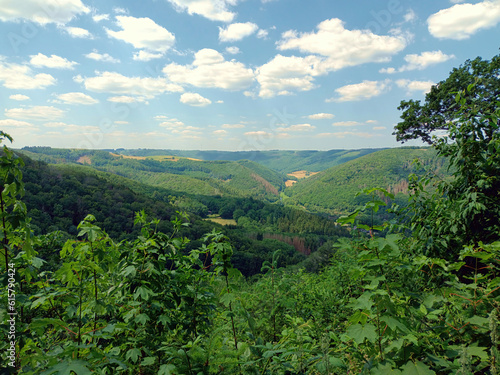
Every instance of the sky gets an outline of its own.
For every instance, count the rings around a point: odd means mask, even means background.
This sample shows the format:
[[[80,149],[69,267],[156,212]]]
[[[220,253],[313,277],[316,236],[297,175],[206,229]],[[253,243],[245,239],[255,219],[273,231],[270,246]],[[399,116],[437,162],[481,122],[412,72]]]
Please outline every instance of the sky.
[[[423,100],[432,85],[447,78],[453,68],[479,56],[487,61],[500,52],[500,0],[469,1],[451,0],[413,1],[403,0],[142,0],[0,0],[0,124],[0,129],[14,137],[13,147],[36,146],[100,149],[132,148],[241,151],[258,150],[320,150],[399,147],[392,133],[402,114],[397,108],[401,100]],[[422,145],[417,140],[404,145]]]

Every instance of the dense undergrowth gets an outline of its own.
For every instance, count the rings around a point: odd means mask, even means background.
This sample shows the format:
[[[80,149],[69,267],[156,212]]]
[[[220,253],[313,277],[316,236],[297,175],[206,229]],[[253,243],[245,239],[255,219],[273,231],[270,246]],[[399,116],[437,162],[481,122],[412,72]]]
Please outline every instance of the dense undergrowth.
[[[136,214],[135,224],[141,228],[137,238],[116,243],[88,216],[77,226],[78,238],[63,242],[55,233],[32,237],[29,215],[21,199],[24,189],[19,168],[21,160],[5,146],[0,166],[2,182],[0,209],[2,286],[1,335],[10,339],[0,342],[2,362],[6,373],[41,374],[420,374],[497,374],[499,369],[500,247],[499,215],[500,156],[499,112],[481,116],[459,96],[456,101],[462,106],[459,121],[451,127],[448,137],[436,142],[436,152],[450,160],[454,178],[448,182],[425,178],[411,178],[412,199],[406,209],[391,208],[407,219],[406,224],[390,223],[376,224],[376,214],[392,194],[381,188],[365,189],[365,205],[338,221],[353,226],[353,238],[337,242],[327,265],[317,274],[279,268],[279,249],[262,267],[262,276],[246,280],[232,265],[233,246],[226,236],[214,230],[201,238],[199,247],[184,252],[189,240],[178,233],[189,221],[179,212],[167,232],[158,231],[159,221],[147,218],[143,211]],[[368,224],[359,224],[358,216],[373,218]],[[15,331],[9,322],[15,311]],[[435,182],[433,190],[425,187]]]

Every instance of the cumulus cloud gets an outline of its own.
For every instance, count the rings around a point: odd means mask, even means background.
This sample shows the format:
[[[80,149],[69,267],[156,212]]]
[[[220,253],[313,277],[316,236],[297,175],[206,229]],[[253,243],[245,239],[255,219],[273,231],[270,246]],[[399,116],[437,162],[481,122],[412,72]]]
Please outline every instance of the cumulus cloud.
[[[289,95],[293,92],[289,90],[298,91],[307,91],[315,88],[314,78],[318,73],[318,65],[321,60],[315,56],[298,57],[294,56],[289,57],[278,54],[273,59],[256,70],[257,80],[260,85],[259,97],[268,98],[278,95]]]
[[[311,119],[319,120],[324,119],[331,119],[335,117],[333,114],[325,113],[316,113],[318,114],[309,115],[308,118]]]
[[[278,131],[283,132],[287,131],[294,132],[300,132],[311,131],[315,129],[316,127],[306,123],[307,124],[298,124],[292,125],[288,127],[281,127],[277,128]]]
[[[88,14],[91,9],[84,5],[81,0],[24,0],[22,1],[3,1],[0,10],[0,20],[5,21],[11,21],[28,20],[43,25],[51,23],[62,24],[67,23],[80,14]]]
[[[18,119],[27,120],[55,120],[60,118],[64,116],[64,111],[58,108],[51,106],[31,106],[33,107],[21,108],[14,108],[5,110],[5,116]]]
[[[224,124],[220,127],[227,129],[246,128],[244,124]]]
[[[181,95],[180,100],[181,103],[186,104],[192,106],[203,107],[211,104],[212,103],[209,99],[205,98],[199,94],[197,93],[185,93]]]
[[[320,55],[325,57],[320,67],[325,71],[331,71],[341,69],[345,67],[358,65],[370,62],[385,62],[390,60],[392,56],[396,54],[405,48],[407,44],[407,40],[402,36],[377,35],[367,30],[349,30],[344,27],[344,21],[334,18],[322,22],[318,24],[316,32],[302,33],[292,30],[286,32],[282,34],[282,40],[278,42],[278,50],[285,50],[295,49],[305,53]]]
[[[262,130],[258,131],[245,132],[244,135],[248,137],[265,138],[270,138],[274,135],[273,134]]]
[[[436,38],[445,39],[464,40],[481,30],[490,28],[496,26],[500,21],[500,1],[496,0],[492,1],[487,0],[474,4],[467,3],[463,4],[457,4],[449,8],[444,9],[432,15],[427,19],[428,29],[431,34]]]
[[[420,91],[424,94],[430,91],[431,88],[435,83],[431,81],[413,81],[406,79],[401,79],[396,81],[397,86],[401,88],[406,89],[408,93],[410,93],[416,91]]]
[[[337,127],[348,127],[361,125],[359,122],[355,121],[339,121],[341,122],[336,122],[332,124],[332,126]]]
[[[174,7],[179,12],[187,11],[191,15],[196,14],[205,17],[210,20],[214,21],[231,22],[236,14],[228,10],[229,6],[236,5],[237,0],[168,0]]]
[[[129,96],[122,95],[124,96],[116,96],[110,97],[106,100],[108,101],[116,103],[129,103],[148,102],[144,99],[146,98],[137,97],[133,97]]]
[[[72,37],[75,38],[81,38],[92,39],[93,37],[91,33],[87,30],[82,28],[76,27],[65,27],[66,32]]]
[[[42,89],[48,86],[56,84],[56,80],[52,75],[43,73],[38,74],[34,74],[29,66],[9,63],[3,61],[0,56],[0,81],[3,81],[3,86],[10,89]]]
[[[99,22],[105,20],[109,20],[109,14],[94,14],[92,17],[92,18],[95,22]]]
[[[68,104],[75,104],[90,105],[98,103],[99,101],[95,99],[90,96],[80,92],[71,92],[69,93],[61,94],[56,97],[61,100],[65,103]]]
[[[169,79],[173,82],[184,85],[188,84],[197,87],[201,87],[220,88],[230,90],[240,90],[248,87],[254,82],[254,74],[252,69],[246,68],[244,64],[235,60],[229,61],[225,61],[224,57],[217,51],[210,49],[202,49],[195,54],[195,58],[192,64],[188,65],[181,65],[172,63],[164,67],[163,71]]]
[[[406,55],[404,59],[407,63],[398,69],[392,68],[385,68],[380,70],[380,73],[392,74],[397,72],[401,72],[415,70],[422,70],[430,66],[447,61],[456,57],[453,55],[448,55],[439,50],[437,51],[427,51],[420,54],[412,54]]]
[[[161,56],[175,44],[175,36],[166,29],[159,25],[149,18],[137,18],[130,16],[116,16],[117,24],[122,30],[116,31],[106,29],[108,36],[132,44],[134,48],[144,50],[143,54],[136,55],[143,61],[147,61],[147,57],[154,57]]]
[[[15,95],[10,95],[9,98],[13,100],[19,101],[23,101],[31,99],[29,98],[31,97],[21,94],[13,94]]]
[[[114,58],[107,53],[101,54],[96,50],[92,52],[84,55],[85,57],[98,61],[114,63],[118,63],[121,61],[118,59]]]
[[[240,53],[240,51],[238,47],[234,46],[229,46],[231,47],[226,47],[226,52],[230,54],[236,54]]]
[[[162,127],[169,129],[176,129],[185,127],[185,124],[181,121],[175,118],[169,119],[169,118],[165,116],[165,117],[161,123],[160,122],[159,126]]]
[[[336,98],[327,99],[327,102],[340,102],[353,101],[366,100],[379,95],[390,89],[390,80],[380,81],[370,81],[366,80],[361,83],[343,86],[334,91],[340,96]]]
[[[244,23],[234,23],[229,25],[225,28],[219,27],[219,40],[223,42],[229,42],[238,41],[254,33],[258,30],[258,26],[256,24],[249,22]]]
[[[317,27],[317,31],[301,33],[294,30],[290,30],[282,34],[282,38],[277,44],[279,50],[297,50],[310,55],[303,57],[277,55],[270,61],[257,69],[257,79],[260,84],[259,96],[265,98],[281,95],[288,95],[296,91],[306,91],[315,88],[315,77],[347,67],[372,62],[384,62],[389,61],[391,57],[406,47],[408,41],[403,35],[385,36],[376,35],[368,30],[349,30],[344,27],[344,22],[336,18],[322,21]]]
[[[43,67],[59,69],[74,69],[74,66],[79,64],[78,63],[56,55],[47,56],[41,53],[36,54],[38,55],[30,55],[30,64],[36,67]]]
[[[183,92],[183,88],[179,85],[173,84],[166,79],[161,77],[157,78],[149,77],[145,78],[139,77],[128,77],[115,72],[101,72],[97,76],[83,79],[85,87],[88,91],[107,93],[119,95],[131,95],[144,98],[152,98],[158,95],[169,92]]]

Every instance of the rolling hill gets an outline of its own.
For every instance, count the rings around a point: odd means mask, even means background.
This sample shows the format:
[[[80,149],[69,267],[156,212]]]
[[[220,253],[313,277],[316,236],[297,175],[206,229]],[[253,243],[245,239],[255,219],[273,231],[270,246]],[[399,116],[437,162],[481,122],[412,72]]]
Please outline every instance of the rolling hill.
[[[438,173],[446,173],[446,168],[443,168],[444,161],[438,158],[434,150],[430,148],[420,148],[405,147],[399,148],[382,150],[369,154],[328,169],[306,179],[301,180],[285,190],[284,199],[286,204],[304,206],[308,211],[323,212],[336,215],[346,213],[353,210],[362,198],[355,198],[355,194],[363,188],[380,187],[386,189],[396,194],[406,194],[408,186],[407,181],[409,174],[417,172],[417,168],[411,163],[415,159],[420,159],[423,164],[432,167]]]
[[[271,201],[277,201],[280,193],[284,188],[287,177],[282,173],[274,171],[259,164],[248,160],[232,161],[205,161],[182,157],[145,157],[139,156],[131,157],[100,150],[76,150],[35,147],[22,149],[27,156],[50,163],[72,163],[87,164],[96,169],[120,175],[148,185],[162,187],[170,190],[192,194],[209,195],[220,195],[238,197],[251,197]]]
[[[166,150],[144,149],[120,149],[111,151],[125,156],[152,157],[164,155],[172,155],[209,161],[223,160],[232,161],[248,160],[259,164],[275,171],[285,173],[289,173],[301,170],[306,170],[310,172],[318,172],[354,159],[377,151],[382,149],[337,150],[321,151],[311,150],[299,151],[281,150],[259,151],[211,151],[189,150]]]

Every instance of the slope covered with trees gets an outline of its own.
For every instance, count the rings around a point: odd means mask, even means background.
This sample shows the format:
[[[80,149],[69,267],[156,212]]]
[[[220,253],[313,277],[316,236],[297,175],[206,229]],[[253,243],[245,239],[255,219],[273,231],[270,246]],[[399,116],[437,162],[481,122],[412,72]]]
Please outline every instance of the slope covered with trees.
[[[146,157],[166,155],[173,155],[210,161],[222,160],[231,161],[247,160],[255,162],[273,170],[284,173],[289,173],[300,170],[305,170],[313,172],[317,172],[376,151],[381,149],[339,150],[331,150],[327,151],[309,150],[294,151],[284,150],[256,151],[213,151],[191,150],[178,150],[120,149],[113,151],[123,155]]]
[[[190,240],[182,235],[182,228],[191,226],[181,214],[170,218],[169,232],[158,231],[159,221],[137,212],[134,220],[141,232],[134,238],[115,243],[89,214],[77,225],[78,237],[56,242],[53,234],[32,236],[28,211],[23,200],[22,159],[5,147],[0,158],[0,264],[2,287],[1,332],[8,340],[0,341],[0,355],[7,372],[29,374],[233,374],[287,375],[292,374],[395,374],[443,375],[448,374],[497,374],[500,367],[500,194],[500,103],[497,97],[480,96],[474,104],[466,99],[475,88],[469,85],[456,96],[456,121],[448,126],[448,135],[434,141],[435,155],[446,160],[450,175],[444,180],[435,174],[432,162],[420,175],[413,175],[409,182],[410,199],[406,207],[391,207],[403,220],[377,224],[376,217],[394,195],[381,187],[363,189],[360,207],[337,221],[352,228],[353,238],[340,238],[332,247],[328,263],[320,273],[310,274],[294,267],[279,267],[283,254],[278,249],[261,267],[261,277],[246,278],[234,267],[237,255],[231,239],[216,229],[199,237],[197,246],[187,251]],[[370,218],[368,222],[359,222],[360,215]],[[2,132],[0,140],[11,139]]]
[[[358,204],[363,203],[360,198],[354,198],[353,193],[362,189],[370,187],[380,187],[388,190],[396,194],[401,194],[401,200],[405,201],[408,194],[408,176],[413,173],[418,173],[418,169],[413,163],[414,159],[419,159],[421,164],[432,167],[437,174],[447,173],[444,167],[444,159],[438,157],[432,148],[399,148],[383,150],[367,155],[326,170],[306,179],[301,180],[285,190],[285,204],[300,205],[311,211],[324,212],[332,214],[339,214],[354,210]]]

